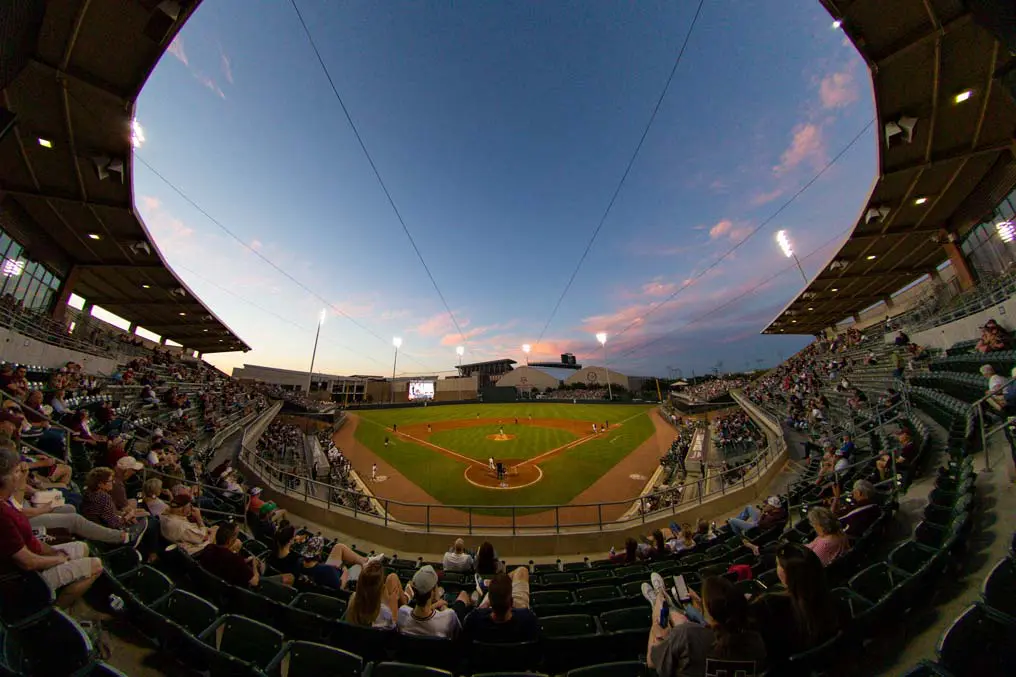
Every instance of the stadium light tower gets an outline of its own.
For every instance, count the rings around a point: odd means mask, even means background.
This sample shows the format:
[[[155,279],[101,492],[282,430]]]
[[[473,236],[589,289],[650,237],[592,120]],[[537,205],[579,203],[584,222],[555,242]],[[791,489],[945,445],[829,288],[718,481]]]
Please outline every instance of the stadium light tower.
[[[526,356],[526,364],[528,367],[529,363],[529,356],[531,349],[531,345],[529,344],[523,344],[522,349]]]
[[[995,223],[997,233],[1002,241],[1007,244],[1011,244],[1016,238],[1016,224],[1012,221],[1006,220]]]
[[[394,354],[392,378],[391,391],[391,403],[394,404],[395,384],[395,379],[397,363],[398,351],[402,344],[402,339],[399,337],[393,337]]]
[[[319,321],[317,325],[310,366],[307,377],[306,388],[308,397],[309,399],[312,380],[313,369],[316,357],[316,351],[318,344],[321,326],[322,326],[326,316],[326,310],[322,309],[319,315]]]
[[[458,357],[459,377],[459,399],[462,400],[461,392],[462,388],[461,383],[461,378],[464,376],[461,370],[462,362],[462,357],[464,353],[464,346],[456,346],[456,353]]]
[[[781,230],[776,234],[776,239],[784,255],[788,258],[793,258],[801,274],[806,286],[808,285],[808,280],[799,259],[794,252],[786,230]]]
[[[608,390],[608,398],[612,403],[612,393],[609,370],[607,363],[607,353],[606,346],[607,336],[606,332],[600,332],[596,334],[597,341],[603,346],[605,374],[606,374]]]

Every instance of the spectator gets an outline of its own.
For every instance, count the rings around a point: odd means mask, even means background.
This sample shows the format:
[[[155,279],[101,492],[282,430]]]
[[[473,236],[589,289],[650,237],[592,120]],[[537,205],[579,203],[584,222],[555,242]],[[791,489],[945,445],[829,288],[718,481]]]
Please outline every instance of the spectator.
[[[380,561],[383,555],[367,558],[356,553],[343,544],[336,544],[329,553],[326,561],[322,562],[323,539],[316,537],[309,539],[304,535],[297,535],[295,527],[284,521],[275,534],[276,547],[268,561],[274,570],[300,577],[305,576],[318,584],[337,589],[345,589],[350,578],[362,573],[362,567],[372,560]],[[304,544],[302,552],[298,552],[293,548],[297,544]]]
[[[827,507],[813,507],[808,514],[808,519],[816,532],[816,538],[806,546],[816,554],[824,566],[828,566],[837,558],[849,550],[849,541],[840,522]]]
[[[22,430],[22,437],[44,452],[63,458],[66,451],[66,440],[65,431],[61,428],[51,426],[47,413],[43,407],[43,395],[41,391],[35,390],[28,393],[23,411],[26,420],[30,427]]]
[[[138,516],[146,515],[146,511],[137,508],[137,500],[133,498],[128,498],[126,484],[136,473],[145,467],[133,457],[125,456],[118,460],[114,470],[113,483],[110,493],[118,510],[124,511],[128,508]]]
[[[12,373],[9,378],[5,378],[6,383],[3,388],[19,399],[23,401],[29,391],[29,386],[27,380],[27,369],[23,366],[18,366]]]
[[[75,541],[51,547],[39,541],[34,534],[28,519],[12,506],[8,500],[19,485],[23,482],[26,469],[18,454],[9,448],[0,448],[0,573],[9,573],[15,571],[37,571],[56,595],[56,604],[63,608],[68,608],[82,596],[102,573],[102,563],[98,558],[90,557],[87,545],[83,542]]]
[[[202,568],[232,585],[244,588],[256,587],[260,584],[264,564],[252,556],[245,559],[239,552],[242,545],[237,536],[239,526],[234,522],[226,522],[219,525],[215,535],[214,543],[209,543],[199,554],[197,559]],[[293,585],[294,577],[290,574],[281,574],[264,578],[267,580],[273,580],[286,585]]]
[[[183,549],[191,555],[195,555],[206,547],[215,536],[216,527],[209,528],[192,523],[189,518],[193,512],[190,494],[181,493],[174,496],[167,510],[159,519],[160,528],[163,538]]]
[[[451,572],[463,572],[468,573],[473,571],[474,564],[472,555],[466,551],[463,539],[459,538],[454,543],[452,549],[445,553],[443,559],[443,570]]]
[[[905,347],[910,344],[910,338],[906,333],[900,330],[894,340],[894,345],[898,347]]]
[[[1007,332],[999,326],[994,319],[989,319],[981,329],[981,335],[980,339],[974,349],[981,353],[985,353],[1002,350],[1005,350],[1010,338]]]
[[[86,476],[81,512],[86,519],[109,528],[121,530],[126,529],[137,522],[135,511],[129,507],[118,511],[111,493],[114,482],[114,473],[111,469],[104,467],[95,467]]]
[[[466,617],[463,627],[463,637],[468,642],[477,641],[487,643],[511,643],[537,641],[539,630],[535,614],[526,607],[518,606],[515,592],[517,581],[505,574],[499,574],[489,581],[487,600]],[[529,571],[524,567],[520,567],[517,571]]]
[[[857,538],[863,535],[878,519],[882,513],[881,508],[876,501],[876,489],[868,480],[856,480],[851,495],[853,503],[840,503],[841,491],[838,484],[833,487],[834,497],[829,509],[839,521],[848,537]]]
[[[670,527],[672,533],[672,537],[668,543],[672,552],[677,553],[692,549],[697,545],[694,539],[694,533],[690,524],[686,522],[680,529],[676,523],[672,523]]]
[[[797,543],[782,543],[776,551],[776,568],[778,579],[786,586],[786,591],[767,593],[755,598],[749,606],[749,626],[761,635],[765,643],[770,669],[775,669],[792,655],[809,650],[836,634],[838,623],[835,603],[830,594],[822,563],[811,550]]]
[[[905,361],[902,353],[898,351],[894,351],[891,356],[891,362],[893,369],[892,375],[896,379],[902,379],[904,373]]]
[[[651,541],[648,543],[639,544],[639,556],[645,559],[659,559],[667,556],[669,552],[661,529],[655,529],[651,535]]]
[[[160,516],[168,507],[167,503],[163,499],[163,487],[162,480],[157,478],[151,478],[144,483],[143,488],[143,503],[147,511],[152,515],[156,517]]]
[[[397,624],[400,631],[407,634],[437,637],[454,638],[458,635],[462,621],[471,603],[469,595],[465,592],[460,592],[456,600],[450,607],[442,597],[443,591],[438,585],[438,575],[432,566],[426,565],[416,571],[406,592],[415,602],[415,606],[404,605],[398,610]]]
[[[980,367],[980,374],[988,379],[988,387],[984,394],[989,396],[992,403],[996,405],[1000,408],[1004,405],[1004,391],[1006,380],[1003,376],[997,373],[992,365],[986,364]]]
[[[393,611],[408,603],[408,597],[403,590],[398,577],[395,573],[390,573],[385,578],[383,566],[380,561],[373,561],[363,568],[357,581],[356,590],[350,597],[344,620],[353,625],[383,629],[393,629],[396,625]]]
[[[692,590],[692,602],[701,607],[706,624],[695,623],[671,605],[667,626],[662,628],[658,622],[665,601],[669,603],[662,581],[650,591],[644,586],[647,598],[653,602],[653,625],[650,631],[646,665],[654,669],[660,677],[705,676],[707,660],[712,670],[711,674],[718,674],[725,670],[730,674],[756,675],[765,666],[766,650],[762,637],[747,627],[747,601],[728,579],[714,576],[703,580],[701,600]],[[723,663],[727,661],[738,663],[727,670]]]
[[[767,498],[762,510],[750,505],[746,506],[737,517],[726,520],[736,536],[742,536],[747,531],[757,526],[763,530],[767,530],[786,521],[787,512],[778,496],[773,495]]]
[[[71,431],[72,439],[76,442],[89,446],[102,447],[107,441],[106,437],[96,433],[91,432],[89,422],[89,412],[85,409],[81,409],[77,413],[73,422],[69,427]]]
[[[484,541],[481,545],[477,552],[474,564],[477,576],[485,576],[490,577],[505,572],[504,563],[499,560],[493,547],[488,541]]]
[[[69,408],[65,400],[66,392],[64,389],[57,389],[54,393],[50,401],[50,405],[52,408],[55,415],[61,418],[72,413]]]
[[[612,563],[619,564],[632,564],[637,562],[639,558],[638,552],[639,550],[637,541],[632,537],[625,538],[625,548],[623,552],[617,553],[612,547],[609,555],[609,559]]]

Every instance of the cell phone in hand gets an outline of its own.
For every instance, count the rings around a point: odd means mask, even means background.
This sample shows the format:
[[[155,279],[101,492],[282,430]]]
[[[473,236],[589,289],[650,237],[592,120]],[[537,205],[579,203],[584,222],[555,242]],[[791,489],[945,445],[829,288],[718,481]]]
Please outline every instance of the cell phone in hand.
[[[662,605],[661,605],[659,617],[657,620],[660,627],[663,628],[669,627],[669,605],[665,599]]]
[[[674,578],[675,590],[677,599],[683,604],[688,602],[691,598],[688,588],[683,575],[676,575]]]

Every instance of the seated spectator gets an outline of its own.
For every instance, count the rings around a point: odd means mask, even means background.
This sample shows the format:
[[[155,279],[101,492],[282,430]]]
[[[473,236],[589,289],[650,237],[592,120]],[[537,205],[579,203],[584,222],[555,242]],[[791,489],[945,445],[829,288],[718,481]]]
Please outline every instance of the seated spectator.
[[[1003,376],[997,373],[992,365],[986,364],[980,367],[980,374],[988,379],[988,386],[984,394],[990,396],[990,402],[1000,408],[1004,407],[1004,391],[1006,380]]]
[[[876,500],[877,494],[875,487],[868,480],[856,480],[851,493],[852,503],[841,502],[841,491],[837,483],[833,490],[834,496],[830,508],[835,517],[839,520],[848,537],[857,538],[863,535],[877,520],[882,515],[882,510]]]
[[[27,379],[27,369],[23,366],[18,366],[9,377],[5,377],[0,382],[4,382],[4,389],[9,393],[23,401],[29,392],[29,387]]]
[[[537,641],[539,629],[535,614],[525,606],[518,606],[515,592],[518,582],[505,574],[499,574],[489,581],[487,599],[467,616],[463,625],[463,638],[468,642],[477,641],[487,643],[511,643]],[[521,567],[512,572],[529,572],[525,567]]]
[[[126,456],[119,459],[113,473],[113,485],[110,493],[118,510],[124,511],[131,510],[139,517],[147,515],[147,511],[138,508],[136,499],[128,497],[127,484],[136,473],[145,467],[133,457]]]
[[[380,561],[373,561],[364,567],[357,581],[356,590],[350,597],[344,619],[348,623],[355,625],[383,629],[394,629],[396,625],[393,611],[408,603],[408,597],[403,590],[398,577],[394,572],[385,577],[383,565]]]
[[[221,578],[229,584],[244,588],[257,587],[262,579],[264,564],[252,556],[245,558],[238,553],[243,543],[237,538],[238,526],[235,522],[225,522],[217,527],[214,543],[210,543],[197,555],[197,561],[206,571]],[[294,577],[290,574],[280,574],[264,578],[267,580],[273,580],[286,585],[293,585]]]
[[[728,579],[715,576],[706,578],[702,583],[701,598],[691,590],[693,604],[699,608],[705,622],[701,624],[693,621],[670,602],[661,578],[655,575],[653,586],[643,585],[644,594],[653,605],[653,623],[649,636],[646,665],[662,677],[704,676],[708,662],[711,669],[708,674],[735,673],[751,677],[761,673],[766,661],[766,648],[762,637],[747,627],[747,601]],[[665,603],[670,607],[666,627],[660,626],[661,611]],[[729,661],[738,663],[727,670],[724,663]]]
[[[474,562],[475,571],[477,577],[484,576],[491,577],[499,573],[505,573],[505,568],[504,563],[499,560],[492,544],[485,540],[478,550]]]
[[[143,497],[142,501],[145,508],[151,515],[158,517],[167,509],[168,505],[163,499],[169,492],[163,492],[163,487],[162,480],[157,478],[151,478],[144,483],[143,488]]]
[[[745,532],[757,526],[763,530],[767,530],[786,521],[787,513],[779,497],[774,495],[767,498],[762,510],[750,505],[746,506],[738,516],[727,521],[735,535],[740,536]]]
[[[810,649],[826,641],[836,633],[838,625],[835,603],[831,597],[822,563],[812,551],[802,545],[794,543],[781,543],[776,551],[776,572],[786,591],[764,593],[752,600],[748,610],[749,626],[761,635],[765,643],[769,665],[772,670],[793,655]]]
[[[304,576],[318,584],[337,589],[345,589],[350,579],[355,578],[362,573],[362,568],[371,561],[380,561],[384,555],[376,555],[372,558],[361,556],[343,544],[339,543],[335,545],[325,558],[322,553],[323,539],[316,537],[309,539],[304,535],[297,535],[295,527],[284,521],[277,531],[275,537],[276,548],[268,558],[268,564],[281,573],[291,574],[297,577]],[[293,546],[297,544],[304,544],[302,552],[296,551]]]
[[[463,572],[468,573],[473,571],[474,564],[472,555],[466,551],[463,539],[459,538],[454,543],[452,549],[445,553],[442,562],[444,571],[455,572]]]
[[[900,330],[894,340],[894,345],[900,347],[904,347],[910,344],[910,338],[906,333]]]
[[[66,392],[64,389],[57,389],[54,393],[49,403],[53,410],[55,416],[62,418],[72,413],[65,400]]]
[[[829,566],[832,562],[849,549],[849,540],[840,522],[827,507],[813,507],[808,514],[808,519],[816,532],[816,538],[806,545],[816,554],[824,566]]]
[[[1010,338],[1008,332],[998,325],[994,319],[989,319],[981,329],[981,336],[979,341],[975,347],[975,350],[982,353],[1005,350],[1009,342]]]
[[[707,543],[716,539],[716,535],[712,529],[710,524],[703,518],[699,518],[696,525],[696,530],[694,538],[697,544]]]
[[[672,538],[668,541],[668,545],[673,553],[678,553],[683,551],[692,549],[697,545],[694,539],[694,533],[690,523],[686,523],[679,528],[676,523],[671,523],[670,527],[672,534]]]
[[[613,547],[611,548],[608,559],[613,563],[618,564],[635,564],[639,559],[639,549],[637,541],[632,537],[625,538],[625,546],[624,551],[619,553],[615,551]]]
[[[68,608],[82,596],[102,573],[102,563],[98,558],[90,557],[87,545],[83,542],[75,541],[51,547],[41,542],[34,534],[28,519],[12,506],[8,500],[14,491],[22,482],[26,470],[18,454],[9,448],[0,448],[0,573],[10,573],[16,571],[37,571],[56,595],[56,604],[63,608]]]
[[[69,465],[61,463],[51,456],[44,454],[36,455],[25,455],[24,460],[28,463],[28,467],[30,471],[35,473],[37,477],[44,480],[51,485],[57,485],[66,487],[72,476],[72,471]]]
[[[65,431],[61,428],[52,426],[43,405],[43,395],[41,391],[36,390],[30,392],[27,397],[23,409],[25,419],[29,425],[27,429],[23,429],[22,438],[46,453],[64,458],[66,453],[66,438]]]
[[[107,442],[107,438],[90,430],[89,420],[90,418],[87,409],[81,409],[77,413],[72,423],[68,426],[71,430],[72,440],[78,443],[90,446],[102,447]]]
[[[443,598],[443,590],[438,587],[438,575],[432,566],[426,565],[416,571],[406,591],[408,596],[415,602],[415,606],[405,605],[399,608],[397,619],[398,630],[406,634],[451,638],[455,638],[460,630],[462,620],[471,605],[471,597],[465,592],[460,592],[456,600],[450,607]]]
[[[81,509],[81,514],[87,519],[101,525],[114,529],[127,529],[137,521],[137,517],[133,508],[128,506],[119,511],[111,494],[114,481],[114,473],[111,469],[104,467],[95,467],[87,474]]]
[[[160,530],[164,538],[194,556],[206,547],[213,539],[216,531],[216,527],[209,528],[195,524],[189,520],[193,510],[190,494],[176,494],[172,500],[168,508],[159,519]]]

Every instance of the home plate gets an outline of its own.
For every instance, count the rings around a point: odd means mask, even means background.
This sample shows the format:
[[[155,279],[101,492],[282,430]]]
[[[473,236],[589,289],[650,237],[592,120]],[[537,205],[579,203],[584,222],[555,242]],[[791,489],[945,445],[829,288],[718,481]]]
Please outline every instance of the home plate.
[[[641,474],[635,473],[628,476],[631,480],[640,481],[646,481],[647,477]]]

